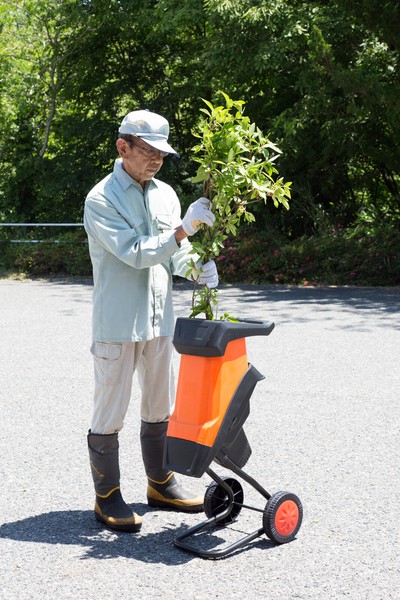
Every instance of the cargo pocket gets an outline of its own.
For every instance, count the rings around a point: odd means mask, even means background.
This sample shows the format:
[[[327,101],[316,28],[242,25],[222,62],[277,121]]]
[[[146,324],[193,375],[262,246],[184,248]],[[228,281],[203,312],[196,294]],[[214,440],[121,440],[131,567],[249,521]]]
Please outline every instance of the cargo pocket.
[[[98,342],[93,342],[91,349],[91,352],[94,358],[94,367],[96,384],[101,385],[111,385],[118,381],[119,377],[120,363],[119,359],[120,359],[122,351],[122,344]]]

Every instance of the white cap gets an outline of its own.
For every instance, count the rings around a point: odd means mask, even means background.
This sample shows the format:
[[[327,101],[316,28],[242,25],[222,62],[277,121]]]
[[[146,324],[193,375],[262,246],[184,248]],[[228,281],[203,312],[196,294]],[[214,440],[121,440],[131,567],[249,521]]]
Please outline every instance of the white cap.
[[[145,110],[138,110],[129,113],[125,116],[119,128],[119,133],[124,134],[130,134],[138,137],[157,150],[180,156],[168,143],[169,129],[169,123],[165,118],[155,113]]]

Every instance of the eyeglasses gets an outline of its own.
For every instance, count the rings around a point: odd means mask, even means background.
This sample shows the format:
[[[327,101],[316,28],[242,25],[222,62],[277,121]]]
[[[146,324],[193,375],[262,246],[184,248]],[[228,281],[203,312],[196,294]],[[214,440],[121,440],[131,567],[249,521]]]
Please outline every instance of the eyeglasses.
[[[163,160],[169,153],[164,151],[160,151],[156,149],[154,149],[149,146],[145,146],[140,144],[135,140],[134,145],[138,150],[140,154],[141,154],[147,158],[151,159],[160,156]]]

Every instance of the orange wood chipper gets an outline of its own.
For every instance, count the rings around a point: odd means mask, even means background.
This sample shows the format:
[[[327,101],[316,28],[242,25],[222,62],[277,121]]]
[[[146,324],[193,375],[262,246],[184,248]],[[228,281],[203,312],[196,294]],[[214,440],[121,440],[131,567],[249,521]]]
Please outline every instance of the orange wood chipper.
[[[177,318],[173,341],[175,348],[181,355],[175,407],[168,426],[164,456],[165,466],[179,473],[198,478],[207,473],[213,480],[205,492],[204,509],[207,519],[177,535],[173,544],[182,549],[204,558],[221,558],[242,547],[263,534],[278,545],[293,541],[301,525],[303,512],[301,501],[295,494],[288,492],[269,493],[252,477],[242,470],[251,455],[251,448],[243,428],[245,422],[250,413],[250,399],[256,384],[264,378],[253,365],[248,363],[246,351],[246,338],[253,336],[268,336],[274,328],[274,323],[262,321],[244,321],[234,322],[187,318]],[[218,549],[203,549],[196,542],[195,536],[200,532],[229,524],[236,520],[243,507],[262,513],[262,526],[234,543]],[[260,493],[267,502],[262,509],[245,505],[243,486],[237,478],[220,476],[209,467],[213,461],[229,470]]]

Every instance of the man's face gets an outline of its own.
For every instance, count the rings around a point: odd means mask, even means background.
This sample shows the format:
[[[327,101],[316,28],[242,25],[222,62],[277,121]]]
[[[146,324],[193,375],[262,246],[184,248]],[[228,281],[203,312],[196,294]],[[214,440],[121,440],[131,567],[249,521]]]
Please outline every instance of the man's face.
[[[145,182],[151,180],[158,172],[163,164],[163,160],[167,153],[160,152],[142,140],[136,139],[132,148],[129,143],[122,139],[117,139],[117,147],[120,155],[123,160],[123,166],[125,171],[136,181],[144,187]]]

